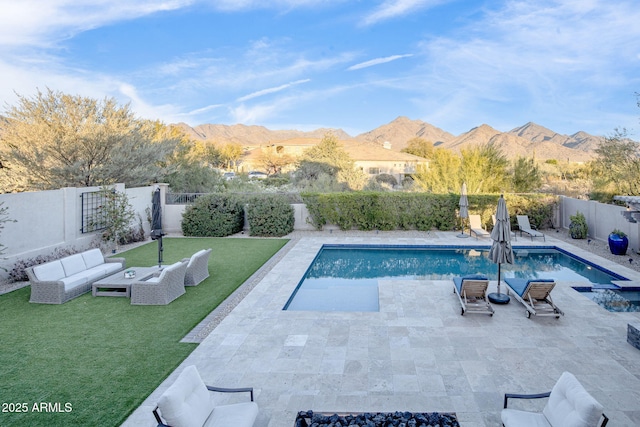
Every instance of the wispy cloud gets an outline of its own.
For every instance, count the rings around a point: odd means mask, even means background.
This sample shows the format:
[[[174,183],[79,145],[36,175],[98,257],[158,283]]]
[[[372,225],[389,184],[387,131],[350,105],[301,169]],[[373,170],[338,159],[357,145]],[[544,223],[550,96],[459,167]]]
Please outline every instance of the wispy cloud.
[[[296,85],[302,84],[310,81],[310,79],[303,79],[278,86],[257,91],[239,98],[236,100],[239,102],[243,102],[251,99],[270,94],[282,91]]]
[[[268,1],[262,0],[218,0],[213,2],[213,6],[219,10],[228,11],[237,11],[253,9],[274,9],[287,10],[305,7],[330,6],[329,5],[342,3],[349,0],[272,0]]]
[[[3,1],[0,17],[0,47],[33,46],[49,46],[61,40],[72,36],[80,32],[117,21],[133,19],[158,12],[178,9],[191,4],[194,0],[164,0],[160,1],[150,0],[131,1],[127,0],[81,0],[77,1],[61,0],[21,0],[19,1]]]
[[[415,11],[436,6],[451,0],[387,0],[373,10],[370,14],[366,15],[362,21],[363,25],[372,25],[382,21],[406,15]]]
[[[378,58],[363,62],[352,66],[346,69],[349,71],[357,70],[365,68],[394,61],[396,60],[413,56],[413,54],[405,54],[401,55],[396,55],[385,57]]]

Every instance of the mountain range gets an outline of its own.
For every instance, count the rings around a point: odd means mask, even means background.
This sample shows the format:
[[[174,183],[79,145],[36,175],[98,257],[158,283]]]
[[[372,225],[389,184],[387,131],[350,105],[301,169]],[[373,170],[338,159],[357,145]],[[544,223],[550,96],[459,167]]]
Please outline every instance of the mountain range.
[[[412,120],[406,117],[399,117],[391,122],[356,136],[351,136],[341,129],[322,128],[307,132],[296,130],[270,130],[263,126],[238,124],[234,125],[204,124],[194,127],[181,123],[175,125],[183,130],[186,134],[195,139],[222,142],[235,142],[248,147],[279,142],[300,138],[320,140],[325,134],[330,133],[346,144],[355,143],[366,143],[399,151],[407,146],[408,141],[417,137],[430,141],[437,147],[447,148],[458,152],[463,149],[478,145],[492,143],[499,147],[508,158],[529,157],[533,155],[536,159],[545,160],[552,159],[575,162],[583,162],[595,158],[595,150],[603,138],[580,131],[570,135],[559,134],[547,128],[531,122],[507,132],[502,132],[484,124],[457,136],[420,120]]]

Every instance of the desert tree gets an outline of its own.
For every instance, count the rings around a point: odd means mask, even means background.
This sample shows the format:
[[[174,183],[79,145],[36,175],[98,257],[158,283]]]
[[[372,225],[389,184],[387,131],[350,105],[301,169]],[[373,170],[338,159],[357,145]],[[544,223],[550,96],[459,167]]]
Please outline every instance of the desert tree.
[[[419,165],[416,173],[413,175],[415,186],[424,191],[436,193],[440,193],[459,192],[461,184],[460,172],[461,158],[450,150],[442,148],[436,148],[431,155],[428,166],[424,165]]]
[[[433,143],[423,138],[417,137],[411,139],[407,142],[407,146],[400,151],[429,159],[432,156],[435,149]]]
[[[282,170],[295,163],[295,159],[287,153],[279,152],[277,147],[271,146],[266,147],[261,147],[259,150],[256,161],[269,175],[277,174],[282,172]]]
[[[539,188],[542,184],[542,175],[539,167],[537,166],[533,157],[529,158],[519,157],[513,162],[512,188],[514,192],[530,192]]]
[[[595,150],[597,157],[593,162],[594,187],[597,190],[613,194],[636,196],[640,195],[640,152],[639,143],[630,139],[626,129],[615,129],[614,134],[606,137]]]
[[[17,105],[8,107],[0,135],[0,148],[6,161],[9,175],[25,174],[25,189],[52,189],[67,186],[86,186],[107,185],[118,182],[131,186],[146,184],[157,180],[164,172],[161,165],[179,142],[180,138],[175,129],[170,128],[159,122],[137,118],[128,105],[120,106],[111,97],[100,100],[79,96],[70,95],[48,89],[45,93],[38,91],[34,97],[18,96]]]
[[[367,182],[367,178],[363,172],[355,168],[355,163],[341,145],[337,138],[328,132],[318,144],[305,151],[300,161],[299,167],[295,174],[297,176],[296,180],[307,180],[315,175],[315,179],[321,179],[327,182],[326,177],[330,178],[328,181],[334,181],[345,186],[350,189],[355,190],[361,190]]]
[[[509,187],[509,176],[508,171],[509,161],[499,148],[494,144],[488,143],[461,150],[461,155],[460,176],[463,182],[467,182],[467,187],[470,194],[477,193],[490,193],[504,191]]]

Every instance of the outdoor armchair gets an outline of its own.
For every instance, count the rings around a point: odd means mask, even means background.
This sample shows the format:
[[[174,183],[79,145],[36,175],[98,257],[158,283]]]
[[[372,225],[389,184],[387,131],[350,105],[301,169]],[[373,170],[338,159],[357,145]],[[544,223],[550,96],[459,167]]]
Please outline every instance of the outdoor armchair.
[[[177,262],[169,266],[164,267],[160,273],[145,277],[140,280],[133,283],[131,287],[131,304],[136,305],[164,305],[168,304],[185,293],[184,282],[187,267],[187,263]]]
[[[252,427],[258,413],[258,406],[254,401],[253,388],[223,388],[208,386],[203,382],[195,366],[191,365],[184,368],[176,380],[161,396],[153,413],[159,426],[228,427]],[[224,405],[216,405],[210,391],[226,393],[249,393],[251,401]]]
[[[208,263],[212,248],[198,251],[189,258],[185,258],[181,261],[187,263],[187,269],[186,269],[184,285],[187,286],[196,286],[204,280],[209,277]]]
[[[530,426],[539,427],[605,427],[609,420],[603,412],[603,407],[589,394],[572,374],[568,372],[564,372],[554,386],[550,392],[535,394],[504,394],[504,408],[501,413],[502,424],[506,427],[526,427]],[[537,399],[540,398],[549,398],[542,412],[531,412],[507,408],[509,399]]]

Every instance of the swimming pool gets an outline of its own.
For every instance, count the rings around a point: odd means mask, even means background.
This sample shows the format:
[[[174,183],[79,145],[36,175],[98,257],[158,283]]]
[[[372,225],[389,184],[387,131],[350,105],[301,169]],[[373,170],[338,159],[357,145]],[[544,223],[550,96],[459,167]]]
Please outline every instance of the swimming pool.
[[[285,305],[284,310],[341,311],[379,311],[377,283],[379,279],[430,280],[448,280],[456,276],[471,274],[485,274],[492,280],[497,280],[497,266],[488,257],[490,247],[424,246],[337,245],[324,245],[320,250]],[[502,264],[502,277],[516,277],[530,279],[552,279],[566,281],[583,282],[588,285],[599,284],[611,284],[613,280],[623,280],[627,279],[556,247],[514,247],[515,264]]]

